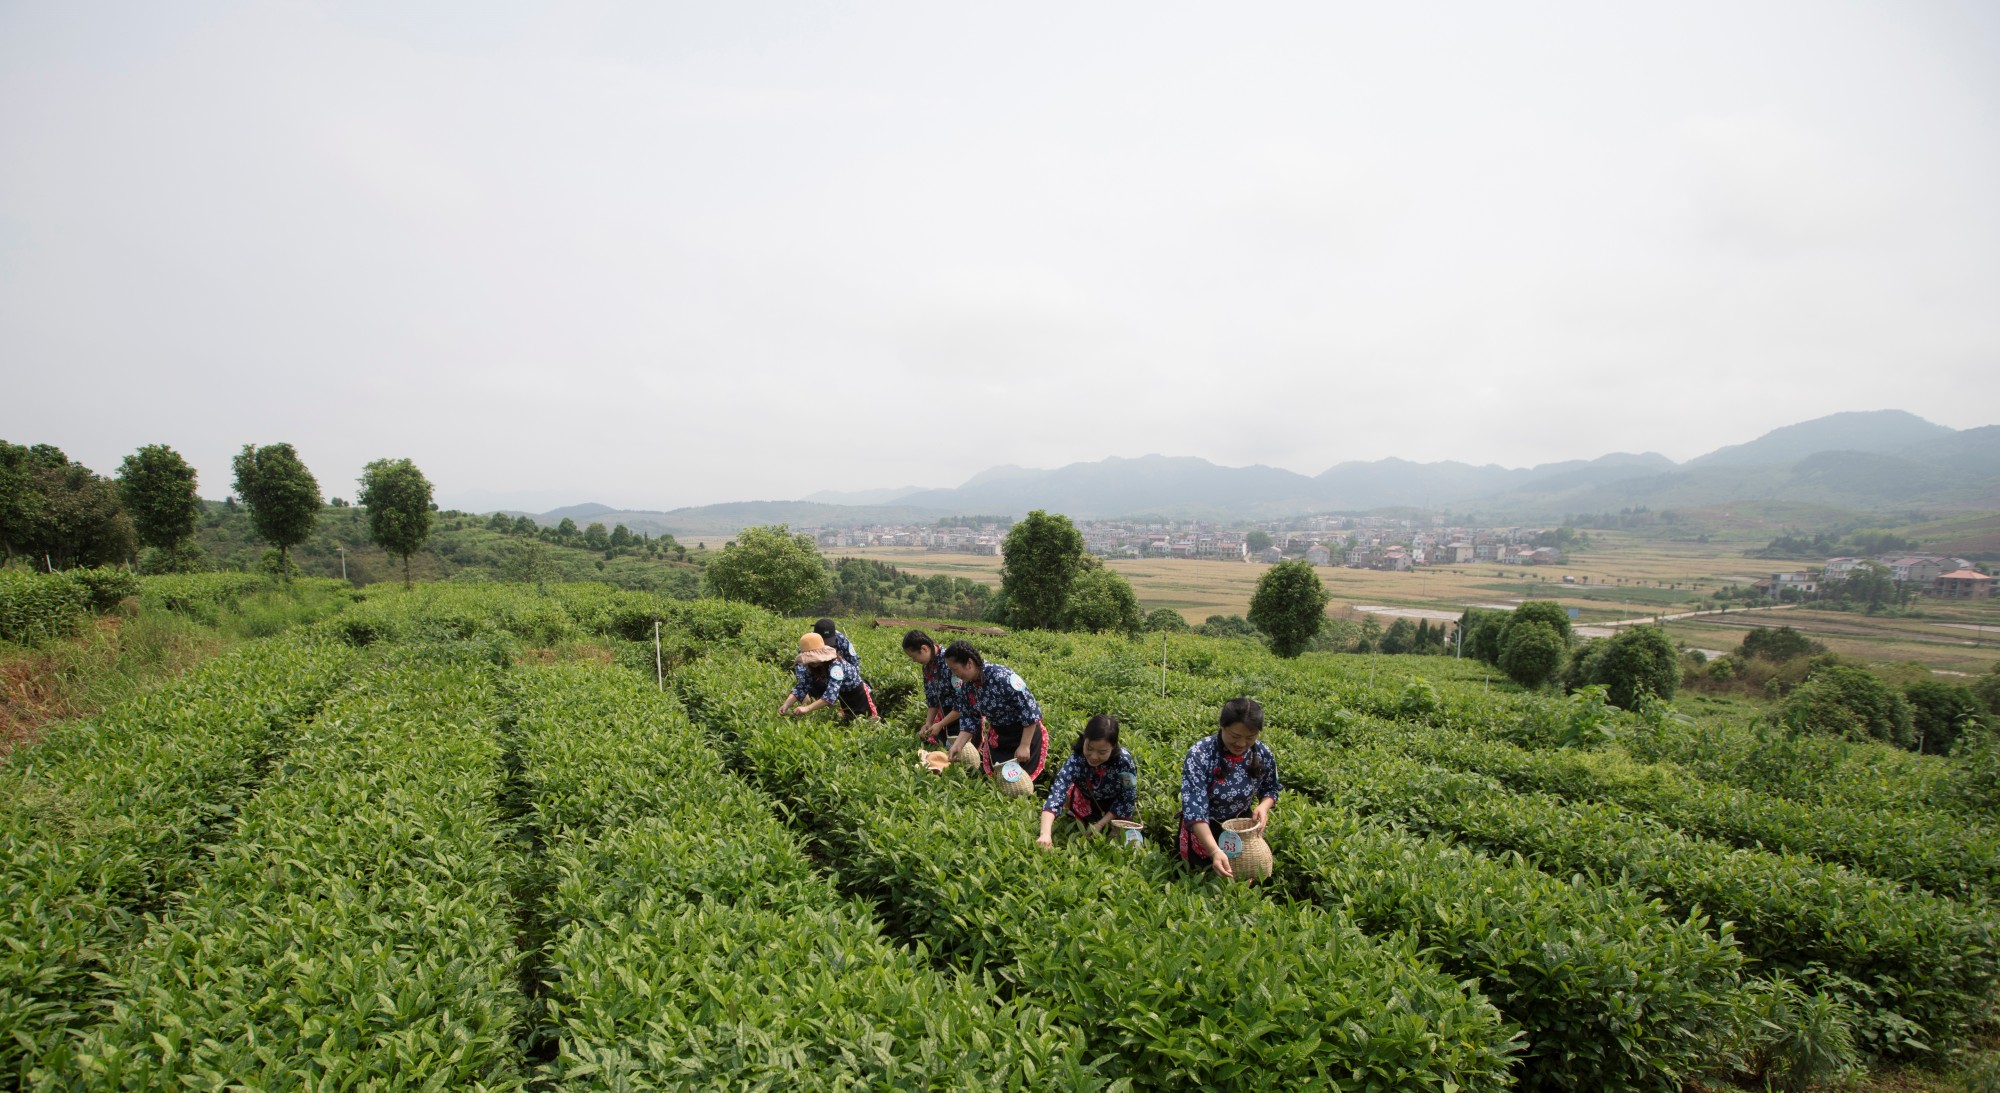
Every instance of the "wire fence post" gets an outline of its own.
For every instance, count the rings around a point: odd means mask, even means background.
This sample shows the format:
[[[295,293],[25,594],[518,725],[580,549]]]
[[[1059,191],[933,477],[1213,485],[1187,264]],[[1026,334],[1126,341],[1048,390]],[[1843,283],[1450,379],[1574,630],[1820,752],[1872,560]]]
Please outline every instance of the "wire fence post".
[[[1167,653],[1168,635],[1163,630],[1162,637],[1162,661],[1161,684],[1161,697],[1164,698],[1166,694],[1167,662]]]
[[[664,689],[663,663],[661,651],[660,630],[660,620],[656,618],[654,639],[656,667],[656,683],[659,690],[663,693]]]

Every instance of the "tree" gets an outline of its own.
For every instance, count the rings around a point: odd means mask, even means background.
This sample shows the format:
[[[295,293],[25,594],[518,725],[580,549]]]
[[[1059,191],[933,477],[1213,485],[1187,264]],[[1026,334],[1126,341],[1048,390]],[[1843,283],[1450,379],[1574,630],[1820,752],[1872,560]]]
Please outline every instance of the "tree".
[[[1260,636],[1258,629],[1240,615],[1217,615],[1208,616],[1200,626],[1194,628],[1195,632],[1207,637],[1230,638],[1246,638],[1255,639]]]
[[[607,530],[601,522],[593,522],[586,527],[582,533],[585,545],[591,550],[602,551],[609,548],[609,535]]]
[[[31,551],[30,542],[37,540],[46,500],[40,488],[41,473],[49,469],[66,466],[69,460],[59,450],[47,445],[23,446],[0,440],[0,550],[4,550],[4,561],[11,561],[15,553]]]
[[[535,583],[538,588],[550,581],[559,580],[561,573],[546,545],[534,539],[529,539],[508,544],[502,548],[498,571],[502,580],[521,583]]]
[[[1912,709],[1914,727],[1917,737],[1917,750],[1926,754],[1948,755],[1962,733],[1983,723],[1982,706],[1969,688],[1932,680],[1909,683],[1904,690],[1905,697]]]
[[[614,526],[611,531],[608,538],[608,546],[615,550],[631,547],[635,541],[634,537],[628,528],[621,523]]]
[[[1001,588],[1014,626],[1049,630],[1060,625],[1071,586],[1083,566],[1085,549],[1083,537],[1067,516],[1035,510],[1009,530],[1002,548],[1003,559]]]
[[[258,536],[279,549],[281,573],[290,573],[289,548],[308,539],[320,511],[321,496],[316,480],[287,442],[260,447],[246,444],[233,460],[235,476],[234,489],[249,508],[252,524]]]
[[[1144,629],[1149,632],[1183,633],[1192,629],[1180,612],[1171,608],[1162,607],[1149,612],[1144,618]]]
[[[1573,635],[1572,627],[1567,610],[1555,601],[1531,601],[1520,604],[1508,615],[1499,638],[1500,644],[1504,647],[1509,629],[1530,622],[1539,622],[1547,626],[1557,634],[1566,648]]]
[[[367,464],[360,480],[359,503],[367,509],[371,539],[388,552],[402,556],[406,589],[412,585],[410,566],[412,555],[422,547],[430,532],[433,515],[433,486],[410,459],[376,459]]]
[[[121,499],[141,544],[167,554],[169,570],[178,568],[180,549],[193,535],[202,510],[196,489],[197,473],[176,451],[165,445],[147,445],[124,458],[119,473]]]
[[[1323,623],[1325,607],[1329,597],[1312,566],[1303,561],[1287,561],[1271,566],[1261,577],[1251,600],[1248,621],[1269,636],[1272,650],[1283,658],[1295,657],[1307,648]]]
[[[752,603],[780,614],[798,614],[825,599],[833,591],[833,581],[810,536],[790,533],[787,524],[770,527],[745,527],[734,540],[707,563],[706,576],[712,591],[720,598]]]
[[[1779,722],[1794,731],[1859,739],[1874,738],[1908,749],[1915,748],[1914,715],[1908,700],[1865,669],[1828,660],[1815,661],[1804,683],[1790,693],[1776,715]]]
[[[1508,611],[1486,608],[1467,608],[1457,623],[1463,635],[1463,654],[1497,666],[1499,654],[1499,638],[1510,615]]]
[[[508,534],[514,529],[514,520],[503,512],[495,511],[489,518],[486,525],[489,530],[501,534]]]
[[[1603,684],[1607,689],[1607,700],[1625,710],[1637,710],[1644,694],[1670,701],[1677,692],[1681,679],[1681,658],[1678,650],[1662,628],[1655,626],[1635,626],[1622,629],[1603,643],[1590,659],[1588,684]]]
[[[1248,531],[1245,537],[1245,543],[1249,551],[1253,553],[1258,553],[1270,548],[1273,544],[1272,535],[1260,529]]]
[[[554,530],[554,536],[557,541],[565,545],[573,544],[581,534],[574,520],[569,517],[563,517],[556,526]]]
[[[1745,634],[1737,650],[1738,659],[1761,658],[1778,664],[1798,657],[1817,655],[1826,652],[1826,648],[1787,625],[1775,628],[1755,627]]]
[[[1121,575],[1107,568],[1097,567],[1080,573],[1072,583],[1064,609],[1064,629],[1091,632],[1115,632],[1131,635],[1139,634],[1142,624],[1138,601],[1129,582]]]
[[[2000,664],[1995,664],[1989,671],[1976,679],[1969,688],[1974,697],[1978,700],[1988,713],[2000,715]]]
[[[46,444],[24,448],[17,446],[1,460],[13,463],[4,488],[19,491],[12,497],[0,498],[0,506],[8,509],[9,556],[17,550],[56,568],[113,564],[130,558],[134,542],[132,523],[123,509],[116,483],[71,460],[59,449]]]
[[[1499,658],[1499,667],[1514,681],[1528,687],[1541,687],[1562,667],[1567,645],[1563,635],[1539,618],[1509,625],[1503,638]]]
[[[1388,628],[1380,640],[1379,651],[1386,655],[1398,655],[1413,651],[1416,637],[1416,628],[1408,618],[1397,618]]]
[[[512,533],[516,535],[534,535],[538,530],[536,521],[527,515],[522,515],[513,520]]]

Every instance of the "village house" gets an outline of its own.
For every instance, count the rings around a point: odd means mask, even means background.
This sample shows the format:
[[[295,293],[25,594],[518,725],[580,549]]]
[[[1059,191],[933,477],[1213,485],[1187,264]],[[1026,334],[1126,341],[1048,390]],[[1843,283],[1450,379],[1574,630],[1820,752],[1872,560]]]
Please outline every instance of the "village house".
[[[1912,584],[1927,586],[1944,572],[1943,560],[1932,556],[1904,556],[1888,562],[1891,580],[1899,584]]]
[[[1315,567],[1331,565],[1331,552],[1323,545],[1314,542],[1305,553],[1307,563]]]
[[[1830,582],[1844,580],[1857,571],[1861,569],[1864,563],[1862,559],[1851,557],[1836,557],[1828,560],[1823,568],[1823,581]]]
[[[1991,598],[1996,579],[1967,567],[1939,575],[1928,590],[1926,594],[1945,599],[1976,599]]]

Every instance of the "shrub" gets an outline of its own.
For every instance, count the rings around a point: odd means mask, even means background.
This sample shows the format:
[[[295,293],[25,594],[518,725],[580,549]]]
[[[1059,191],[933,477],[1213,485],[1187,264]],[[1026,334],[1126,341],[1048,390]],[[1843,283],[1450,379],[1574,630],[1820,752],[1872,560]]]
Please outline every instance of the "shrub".
[[[1536,620],[1509,626],[1503,637],[1498,666],[1515,682],[1528,687],[1539,687],[1553,678],[1563,662],[1565,643],[1563,636],[1547,624]]]
[[[24,645],[33,645],[76,632],[89,617],[89,599],[82,588],[62,574],[44,574],[12,569],[0,569],[0,639]]]
[[[1927,754],[1948,755],[1963,731],[1982,722],[1982,706],[1968,688],[1937,681],[1918,681],[1905,686],[1904,695],[1911,708],[1919,750]]]
[[[1791,693],[1774,716],[1791,731],[1860,739],[1874,738],[1908,749],[1916,746],[1914,723],[1910,702],[1865,669],[1823,660],[1813,666],[1805,683]]]

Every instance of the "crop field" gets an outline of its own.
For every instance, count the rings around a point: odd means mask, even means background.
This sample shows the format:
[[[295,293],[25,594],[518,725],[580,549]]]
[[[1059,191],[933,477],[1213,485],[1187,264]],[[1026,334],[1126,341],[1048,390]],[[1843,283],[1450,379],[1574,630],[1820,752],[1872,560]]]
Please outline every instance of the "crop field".
[[[1060,830],[1053,852],[1033,845],[1036,806],[955,770],[934,776],[913,763],[922,691],[895,633],[848,621],[885,718],[880,724],[776,716],[801,623],[737,604],[682,602],[595,585],[468,584],[373,590],[338,615],[245,644],[165,686],[0,757],[0,1090],[335,1089],[1675,1090],[1755,1088],[1851,1075],[1861,1088],[1946,1089],[1990,1075],[2000,957],[2000,798],[1962,761],[1837,740],[1774,737],[1723,717],[1642,716],[1487,682],[1476,666],[1437,658],[1310,656],[1284,662],[1251,643],[1178,635],[1167,642],[1030,632],[980,639],[987,658],[1019,670],[1040,700],[1058,750],[1091,713],[1115,713],[1139,766],[1144,842],[1134,849]],[[1258,886],[1187,874],[1172,856],[1181,757],[1237,694],[1262,699],[1285,790],[1270,826],[1275,874]]]
[[[1580,626],[1687,612],[1702,595],[1729,584],[1745,585],[1796,564],[1744,557],[1744,550],[1764,545],[1769,539],[1713,539],[1708,543],[1667,540],[1614,531],[1591,533],[1596,541],[1570,565],[1525,568],[1470,564],[1397,573],[1330,567],[1315,570],[1331,596],[1327,611],[1336,617],[1358,617],[1353,608],[1364,605],[1443,610],[1455,615],[1467,606],[1546,598],[1577,609]],[[1834,651],[1869,661],[1910,663],[1942,671],[1976,674],[2000,659],[2000,599],[1968,604],[1923,600],[1921,619],[1825,611],[1731,612],[1670,624],[1669,633],[1692,648],[1731,649],[1750,625],[1789,625],[1807,631]],[[1186,559],[1113,560],[1108,564],[1131,582],[1144,610],[1170,607],[1195,624],[1214,614],[1245,614],[1264,565]],[[998,585],[999,557],[934,553],[911,548],[858,548],[840,553],[878,560],[918,574],[939,573]],[[1563,575],[1588,578],[1588,583],[1564,585]]]

